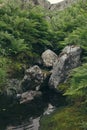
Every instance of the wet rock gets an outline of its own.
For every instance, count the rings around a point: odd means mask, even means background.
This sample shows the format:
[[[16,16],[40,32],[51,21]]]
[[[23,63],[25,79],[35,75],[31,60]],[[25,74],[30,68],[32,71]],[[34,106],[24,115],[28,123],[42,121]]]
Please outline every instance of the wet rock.
[[[48,104],[48,108],[47,109],[43,114],[44,115],[49,115],[55,110],[55,106],[54,106],[50,104]]]
[[[39,67],[40,66],[34,65],[36,66],[31,67],[28,69],[27,69],[24,77],[21,84],[23,91],[32,90],[36,90],[38,87],[38,90],[41,84],[42,82],[43,84],[44,76],[44,75],[42,71]]]
[[[52,74],[49,80],[49,86],[54,88],[58,88],[56,87],[60,84],[59,83],[63,82],[62,83],[66,80],[69,73],[71,69],[75,68],[76,67],[80,64],[80,60],[81,48],[79,46],[75,46],[74,45],[70,46],[66,46],[63,50],[58,59],[54,65],[53,67]]]
[[[47,67],[52,67],[53,65],[56,61],[58,57],[57,56],[54,52],[48,49],[49,50],[47,50],[41,54],[43,55],[41,56],[43,61],[43,65]]]
[[[17,97],[21,97],[20,98],[19,102],[20,100],[20,104],[27,103],[31,101],[36,97],[42,96],[40,95],[43,94],[39,91],[28,91],[26,92],[25,92],[21,94],[17,94]]]

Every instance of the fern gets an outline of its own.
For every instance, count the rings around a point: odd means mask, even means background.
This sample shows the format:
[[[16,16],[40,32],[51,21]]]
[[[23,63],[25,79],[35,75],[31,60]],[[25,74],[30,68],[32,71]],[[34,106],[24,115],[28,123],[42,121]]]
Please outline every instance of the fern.
[[[77,96],[77,95],[80,96],[86,96],[87,88],[87,64],[83,64],[82,66],[77,68],[73,70],[71,74],[71,78],[69,82],[70,82],[70,86],[69,87],[65,93],[64,95]]]

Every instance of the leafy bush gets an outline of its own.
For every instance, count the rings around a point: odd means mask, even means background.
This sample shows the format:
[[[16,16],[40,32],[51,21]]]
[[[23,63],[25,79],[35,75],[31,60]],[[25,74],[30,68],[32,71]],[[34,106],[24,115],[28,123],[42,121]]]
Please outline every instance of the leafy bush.
[[[4,8],[0,8],[0,27],[1,33],[0,31],[1,39],[0,37],[1,45],[1,49],[5,48],[4,49],[5,51],[5,55],[15,56],[20,53],[23,52],[27,53],[26,52],[28,51],[33,54],[40,55],[46,48],[51,47],[50,38],[49,39],[50,33],[49,26],[47,21],[45,20],[45,16],[43,12],[43,10],[41,10],[41,8],[34,7],[33,9],[21,9],[21,4],[20,0],[18,1],[18,5],[16,6],[17,1],[14,1],[14,0],[10,2],[10,0],[9,1],[9,2],[2,7]]]
[[[51,20],[50,21],[54,31],[56,32],[56,37],[57,41],[56,44],[56,49],[55,47],[56,51],[60,48],[57,48],[58,47],[62,47],[62,48],[67,45],[73,44],[81,46],[82,50],[83,48],[83,53],[82,58],[85,63],[87,60],[87,45],[86,41],[87,43],[87,38],[86,33],[87,35],[87,28],[86,30],[87,26],[87,0],[84,1],[80,0],[80,2],[76,4],[76,3],[73,5],[64,10],[59,12],[59,11],[54,12],[49,14],[49,15],[51,18]]]
[[[78,103],[79,101],[79,105],[82,104],[86,103],[87,105],[87,94],[86,96],[87,90],[87,63],[85,64],[84,64],[81,66],[75,69],[71,72],[69,82],[68,81],[68,86],[65,93],[63,94],[68,96],[72,99],[70,100],[75,100],[73,101]]]

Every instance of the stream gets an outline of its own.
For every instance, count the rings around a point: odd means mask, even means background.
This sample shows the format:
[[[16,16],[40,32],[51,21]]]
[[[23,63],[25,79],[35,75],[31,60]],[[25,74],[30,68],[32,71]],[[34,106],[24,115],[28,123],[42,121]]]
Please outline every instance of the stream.
[[[40,124],[40,119],[42,116],[51,114],[54,110],[60,106],[64,106],[65,104],[65,97],[62,96],[62,94],[60,94],[54,90],[48,90],[44,91],[42,96],[36,98],[32,101],[30,103],[24,104],[17,104],[13,106],[15,107],[11,106],[7,108],[3,108],[1,111],[0,109],[0,130],[39,130]]]

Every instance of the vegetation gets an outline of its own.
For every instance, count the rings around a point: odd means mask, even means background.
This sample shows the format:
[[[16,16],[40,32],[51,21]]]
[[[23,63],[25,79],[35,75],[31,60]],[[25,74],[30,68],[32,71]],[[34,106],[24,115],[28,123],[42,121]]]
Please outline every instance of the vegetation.
[[[3,62],[3,67],[0,66],[0,72],[1,76],[0,77],[0,81],[4,82],[3,81],[4,79],[7,75],[8,79],[10,77],[8,76],[17,77],[19,78],[24,67],[29,66],[29,64],[32,64],[33,59],[38,58],[41,54],[46,48],[52,48],[52,44],[50,42],[50,35],[52,32],[48,23],[45,19],[45,16],[42,9],[39,7],[30,8],[28,7],[25,9],[22,8],[22,2],[19,0],[14,1],[16,0],[3,1],[1,0],[0,3],[1,3],[0,10],[0,55],[2,59],[4,59],[10,63]],[[9,69],[5,69],[5,65],[7,68]],[[1,84],[0,87],[2,86]],[[4,89],[4,84],[3,87]],[[3,80],[2,79],[3,77]]]
[[[87,21],[86,23],[87,19],[87,0],[85,1],[80,0],[80,2],[79,3],[72,6],[68,8],[63,11],[57,12],[57,11],[50,14],[51,20],[52,21],[50,21],[53,28],[56,33],[57,38],[57,42],[55,43],[59,44],[64,47],[64,46],[68,45],[72,45],[72,44],[76,45],[80,45],[83,50],[83,54],[84,53],[82,57],[85,61],[86,60],[87,50],[87,43],[86,45],[87,37],[86,35],[87,31]],[[56,48],[56,52],[57,50],[58,48]],[[58,47],[58,45],[56,46]]]
[[[80,0],[80,2],[68,8],[63,11],[57,12],[54,11],[53,14],[50,14],[51,19],[50,21],[53,28],[53,29],[56,33],[55,37],[57,37],[57,39],[55,51],[56,52],[58,53],[58,49],[61,48],[62,48],[67,45],[79,45],[82,49],[82,53],[81,57],[82,65],[72,70],[66,83],[60,84],[60,86],[58,87],[63,94],[64,95],[66,95],[69,106],[65,107],[67,108],[61,108],[61,110],[58,109],[56,112],[49,116],[43,117],[41,121],[41,130],[49,130],[47,129],[54,130],[86,130],[87,128],[87,121],[86,117],[87,111],[87,95],[86,97],[87,89],[87,35],[86,37],[87,29],[87,12],[87,0],[86,1],[82,1]],[[72,107],[70,107],[71,104]]]
[[[67,106],[69,107],[61,108],[59,109],[50,115],[48,116],[44,116],[41,120],[41,125],[40,130],[50,130],[48,129],[53,130],[86,130],[87,128],[87,124],[86,126],[87,122],[87,115],[80,112],[81,111],[76,108],[78,107],[71,107]]]
[[[70,80],[69,81],[70,88],[69,86],[68,89],[65,94],[68,95],[72,95],[83,96],[81,95],[86,96],[87,84],[87,64],[83,64],[82,66],[77,68],[72,71]]]
[[[7,73],[7,69],[8,69],[6,65],[8,64],[8,62],[6,58],[0,57],[0,92],[5,88],[3,87],[6,83]]]
[[[79,45],[82,49],[81,61],[82,65],[79,67],[74,69],[70,74],[70,76],[67,82],[68,83],[62,84],[60,88],[64,95],[66,95],[69,100],[69,105],[73,103],[73,107],[70,107],[64,108],[53,113],[52,117],[50,116],[49,116],[44,119],[42,119],[43,123],[42,124],[41,130],[49,130],[47,129],[54,130],[83,130],[87,129],[86,116],[84,113],[87,113],[87,98],[86,94],[87,90],[87,0],[82,1],[82,0],[76,4],[62,11],[47,12],[39,7],[36,7],[28,6],[24,9],[23,4],[20,0],[10,0],[6,1],[4,0],[0,0],[0,91],[1,93],[5,90],[6,86],[6,82],[8,78],[13,77],[20,78],[23,73],[24,68],[25,68],[31,64],[33,64],[34,59],[36,59],[40,56],[42,52],[48,48],[51,49],[58,54],[60,53],[62,48],[63,48],[67,45]],[[78,111],[78,106],[80,106],[82,111]],[[48,22],[47,17],[51,18]]]

